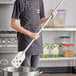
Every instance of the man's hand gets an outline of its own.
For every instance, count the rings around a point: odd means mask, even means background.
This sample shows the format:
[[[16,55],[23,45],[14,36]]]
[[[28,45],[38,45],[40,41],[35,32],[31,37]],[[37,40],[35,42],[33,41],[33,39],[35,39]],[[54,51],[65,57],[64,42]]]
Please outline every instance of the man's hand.
[[[36,40],[41,36],[37,33],[33,33],[31,32],[29,36],[34,39]]]
[[[57,11],[56,10],[52,10],[51,12],[52,18],[50,19],[52,19],[57,15]]]
[[[50,18],[52,19],[57,15],[57,11],[56,10],[52,10],[51,13],[52,17]],[[41,18],[40,20],[41,24],[43,24],[49,19],[47,18]]]

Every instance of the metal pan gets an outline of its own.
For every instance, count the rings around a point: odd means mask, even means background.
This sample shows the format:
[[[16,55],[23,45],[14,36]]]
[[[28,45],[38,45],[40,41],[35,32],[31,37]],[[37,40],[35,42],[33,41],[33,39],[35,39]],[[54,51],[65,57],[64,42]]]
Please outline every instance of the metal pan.
[[[22,66],[18,68],[11,67],[7,67],[3,69],[2,68],[3,76],[39,76],[39,75],[43,73],[41,72],[39,72],[37,68],[31,67],[24,67]]]

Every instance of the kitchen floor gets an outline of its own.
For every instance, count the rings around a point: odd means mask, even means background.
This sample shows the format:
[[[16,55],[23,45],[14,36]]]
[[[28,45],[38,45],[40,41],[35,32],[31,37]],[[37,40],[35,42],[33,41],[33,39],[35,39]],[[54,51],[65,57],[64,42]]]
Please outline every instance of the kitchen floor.
[[[76,76],[76,74],[67,74],[63,73],[65,74],[43,74],[40,76]]]

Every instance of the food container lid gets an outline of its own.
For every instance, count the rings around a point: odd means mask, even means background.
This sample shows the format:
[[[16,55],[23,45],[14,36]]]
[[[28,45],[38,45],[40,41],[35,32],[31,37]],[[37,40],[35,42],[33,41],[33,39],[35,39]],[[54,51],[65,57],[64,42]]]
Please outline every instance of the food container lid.
[[[67,46],[74,46],[74,44],[62,44],[60,45]]]
[[[68,36],[61,36],[58,38],[71,38]]]
[[[60,10],[56,10],[59,11],[67,11],[64,9],[58,9]]]
[[[60,10],[56,10],[61,13],[66,13],[66,10],[64,9],[58,9]]]

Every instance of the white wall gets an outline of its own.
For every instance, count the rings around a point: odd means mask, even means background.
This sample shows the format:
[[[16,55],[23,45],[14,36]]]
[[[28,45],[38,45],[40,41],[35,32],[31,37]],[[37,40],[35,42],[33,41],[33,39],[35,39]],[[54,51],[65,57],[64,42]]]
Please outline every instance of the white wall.
[[[72,26],[76,26],[76,0],[63,0],[63,4],[62,5],[59,9],[63,9],[67,10],[66,16],[66,20],[65,25]],[[45,13],[46,17],[47,17],[50,9],[54,9],[61,0],[43,0],[44,2]]]
[[[10,25],[11,18],[13,7],[13,5],[11,4],[0,4],[0,30],[13,30]]]

